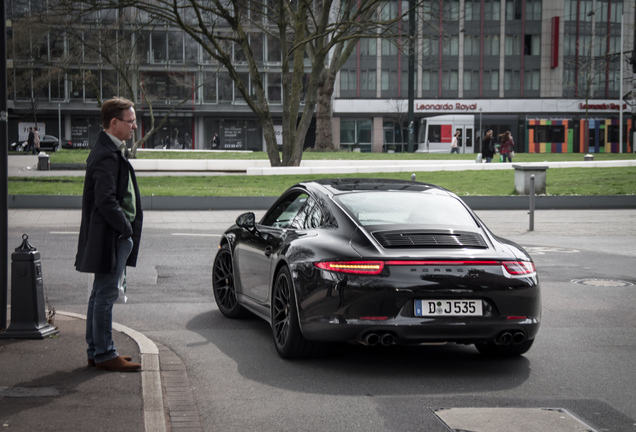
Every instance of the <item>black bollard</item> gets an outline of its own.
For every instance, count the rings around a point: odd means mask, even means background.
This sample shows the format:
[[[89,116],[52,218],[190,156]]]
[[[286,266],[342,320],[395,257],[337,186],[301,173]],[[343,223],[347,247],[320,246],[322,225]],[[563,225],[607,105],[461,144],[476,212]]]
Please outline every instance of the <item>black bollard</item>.
[[[11,298],[11,318],[9,328],[4,332],[0,333],[0,338],[27,339],[39,339],[56,334],[60,331],[48,323],[45,310],[45,302],[40,255],[36,248],[29,244],[27,234],[22,234],[23,243],[12,253]]]

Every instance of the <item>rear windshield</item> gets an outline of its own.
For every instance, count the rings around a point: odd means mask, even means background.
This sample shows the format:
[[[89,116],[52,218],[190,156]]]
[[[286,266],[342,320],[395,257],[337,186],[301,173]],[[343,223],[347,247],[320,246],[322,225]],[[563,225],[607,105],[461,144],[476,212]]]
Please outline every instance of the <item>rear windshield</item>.
[[[339,195],[336,199],[364,226],[370,225],[393,224],[418,224],[452,226],[468,226],[475,227],[477,224],[470,214],[458,200],[450,196],[427,193],[420,193],[393,191],[389,192],[374,191],[372,192],[357,192]]]

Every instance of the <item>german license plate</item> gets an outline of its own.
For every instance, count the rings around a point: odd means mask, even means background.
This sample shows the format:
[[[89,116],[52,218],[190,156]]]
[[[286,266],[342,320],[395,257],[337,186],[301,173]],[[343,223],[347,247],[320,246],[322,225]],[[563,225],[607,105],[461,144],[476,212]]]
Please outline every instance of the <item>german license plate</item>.
[[[415,316],[483,316],[481,300],[441,300],[415,300]]]

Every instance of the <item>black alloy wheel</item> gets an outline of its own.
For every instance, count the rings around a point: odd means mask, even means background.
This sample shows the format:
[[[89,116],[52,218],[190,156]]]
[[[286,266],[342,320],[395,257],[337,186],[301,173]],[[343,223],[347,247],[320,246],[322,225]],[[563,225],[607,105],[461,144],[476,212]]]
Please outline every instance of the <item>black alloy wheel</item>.
[[[287,359],[309,357],[318,354],[320,343],[308,341],[303,337],[299,324],[295,299],[295,295],[289,270],[286,266],[279,270],[276,276],[273,289],[272,302],[272,330],[276,349],[280,356]]]
[[[212,275],[212,286],[215,300],[219,309],[226,317],[233,318],[237,318],[245,315],[245,309],[237,302],[236,291],[234,280],[233,265],[231,253],[227,246],[223,245],[219,250],[214,261]]]

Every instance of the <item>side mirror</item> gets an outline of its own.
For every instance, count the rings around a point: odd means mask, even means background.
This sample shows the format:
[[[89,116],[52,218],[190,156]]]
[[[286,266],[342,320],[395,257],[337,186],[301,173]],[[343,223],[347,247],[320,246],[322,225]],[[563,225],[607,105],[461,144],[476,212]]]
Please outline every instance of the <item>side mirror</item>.
[[[242,214],[237,217],[236,221],[236,225],[242,228],[243,228],[247,229],[251,231],[251,230],[255,229],[255,214],[252,212],[248,212]]]

